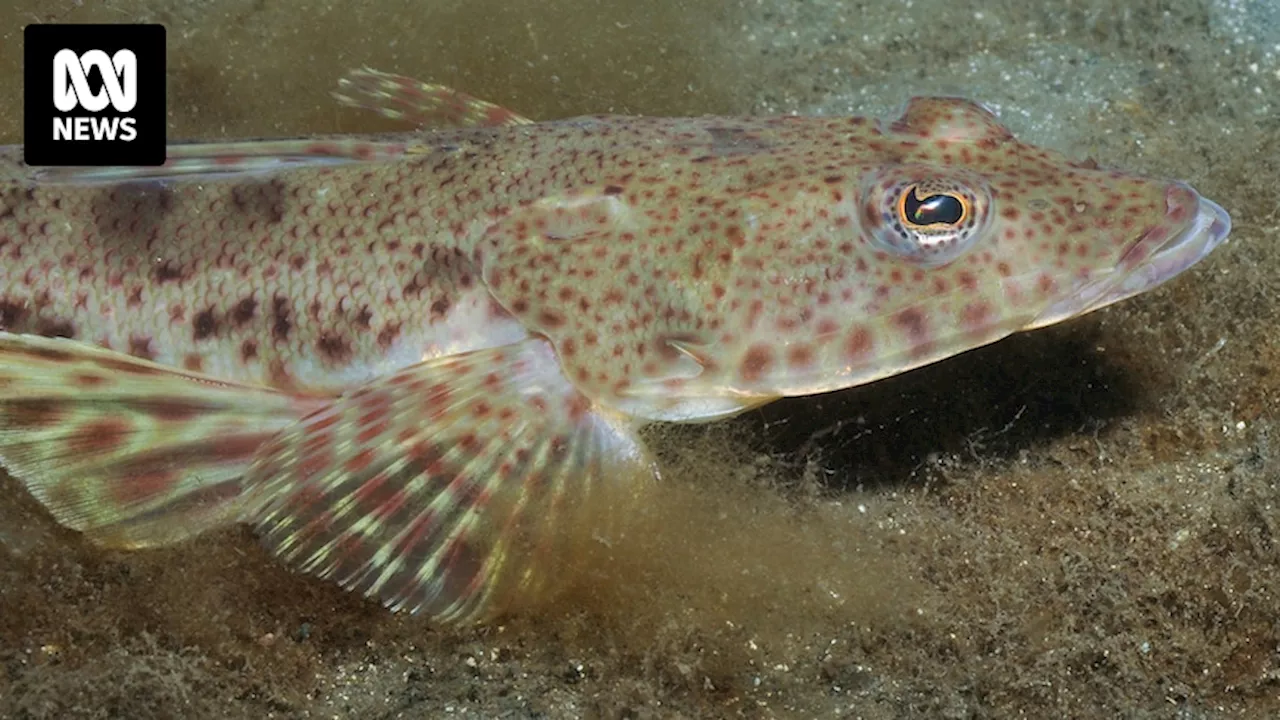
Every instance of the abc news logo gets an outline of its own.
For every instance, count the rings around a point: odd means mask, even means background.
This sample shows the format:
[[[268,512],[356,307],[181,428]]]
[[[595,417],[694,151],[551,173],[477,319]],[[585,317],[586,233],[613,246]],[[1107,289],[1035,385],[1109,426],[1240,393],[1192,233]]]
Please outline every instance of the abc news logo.
[[[61,113],[73,113],[78,107],[93,113],[101,112],[109,105],[121,116],[103,117],[89,116],[53,117],[53,140],[120,140],[129,143],[137,138],[136,119],[124,114],[132,112],[137,104],[137,55],[130,50],[120,50],[110,57],[102,50],[91,50],[81,55],[64,48],[54,55],[53,103]],[[87,72],[88,68],[97,69],[102,78],[102,89],[96,93],[91,90]]]
[[[24,158],[29,166],[160,165],[165,160],[165,29],[159,25],[30,25],[25,29]]]

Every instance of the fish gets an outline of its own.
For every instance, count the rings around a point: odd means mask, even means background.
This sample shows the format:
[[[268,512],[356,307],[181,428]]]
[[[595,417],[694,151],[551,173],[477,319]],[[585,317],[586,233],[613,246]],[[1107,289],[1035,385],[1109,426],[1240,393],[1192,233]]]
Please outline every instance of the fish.
[[[710,423],[785,397],[820,394],[874,382],[1029,330],[1069,320],[1151,290],[1193,267],[1227,239],[1232,221],[1224,210],[1183,182],[1142,177],[1019,141],[987,106],[958,97],[913,97],[897,117],[584,117],[538,122],[456,90],[366,68],[340,79],[337,100],[414,126],[404,133],[170,145],[164,166],[27,168],[17,147],[0,149],[0,464],[61,524],[102,548],[134,550],[171,545],[220,528],[246,524],[283,564],[442,626],[481,623],[554,595],[592,547],[615,538],[662,472],[638,431],[649,423]]]

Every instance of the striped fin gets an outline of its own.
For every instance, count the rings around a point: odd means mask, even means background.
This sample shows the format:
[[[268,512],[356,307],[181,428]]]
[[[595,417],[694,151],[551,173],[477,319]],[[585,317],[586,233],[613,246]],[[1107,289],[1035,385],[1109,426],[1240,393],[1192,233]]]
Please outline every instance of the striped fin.
[[[545,339],[531,338],[516,344],[430,360],[360,388],[273,439],[245,478],[254,522],[269,549],[295,567],[380,600],[392,608],[420,612],[441,623],[475,622],[544,599],[563,587],[578,562],[606,537],[655,472],[647,452],[628,426],[596,408],[561,376],[556,356]]]
[[[256,451],[273,435],[302,416],[317,403],[289,397],[269,389],[226,383],[72,340],[0,333],[0,462],[65,526],[80,531],[98,545],[130,549],[168,544],[237,520],[241,477]]]
[[[341,103],[348,106],[371,110],[385,117],[425,128],[466,128],[529,124],[533,121],[505,108],[442,85],[425,83],[408,77],[380,72],[368,67],[350,72],[340,80],[338,90],[332,94]]]

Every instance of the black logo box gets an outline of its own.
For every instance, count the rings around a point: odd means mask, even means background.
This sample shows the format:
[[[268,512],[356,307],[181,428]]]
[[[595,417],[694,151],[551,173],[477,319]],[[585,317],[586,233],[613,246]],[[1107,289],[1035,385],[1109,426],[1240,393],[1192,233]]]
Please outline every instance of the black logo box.
[[[157,24],[35,24],[26,26],[24,34],[24,160],[30,166],[156,166],[164,163],[166,140],[166,35],[164,26]],[[60,112],[54,104],[54,56],[66,48],[80,55],[91,50],[101,50],[110,57],[123,48],[132,51],[137,58],[137,103],[131,112],[118,113],[109,102],[100,112],[90,112],[79,106],[69,112]],[[132,117],[136,137],[128,141],[120,139],[54,139],[55,119],[87,118],[100,123]],[[102,92],[103,80],[94,68],[87,72],[91,90]]]

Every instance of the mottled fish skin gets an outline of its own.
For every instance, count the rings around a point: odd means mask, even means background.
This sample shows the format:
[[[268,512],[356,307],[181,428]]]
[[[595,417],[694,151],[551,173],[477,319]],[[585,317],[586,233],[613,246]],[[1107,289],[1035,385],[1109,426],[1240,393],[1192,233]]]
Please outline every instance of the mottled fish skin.
[[[395,136],[174,147],[165,169],[30,172],[5,148],[0,161],[0,459],[63,522],[103,544],[131,547],[165,544],[236,519],[256,525],[270,548],[296,567],[443,622],[489,618],[548,585],[543,570],[565,561],[573,543],[553,534],[583,522],[584,498],[629,473],[651,476],[654,467],[634,429],[646,421],[711,421],[775,399],[859,385],[984,345],[1011,333],[1068,319],[1154,287],[1192,266],[1227,237],[1229,218],[1186,185],[1107,170],[1020,142],[987,109],[955,98],[917,98],[891,123],[862,117],[688,118],[593,117],[540,123],[439,86],[363,70],[343,82],[348,102],[421,124],[443,120],[459,128]],[[172,468],[192,451],[208,459],[180,472]],[[114,442],[89,442],[106,426]]]

